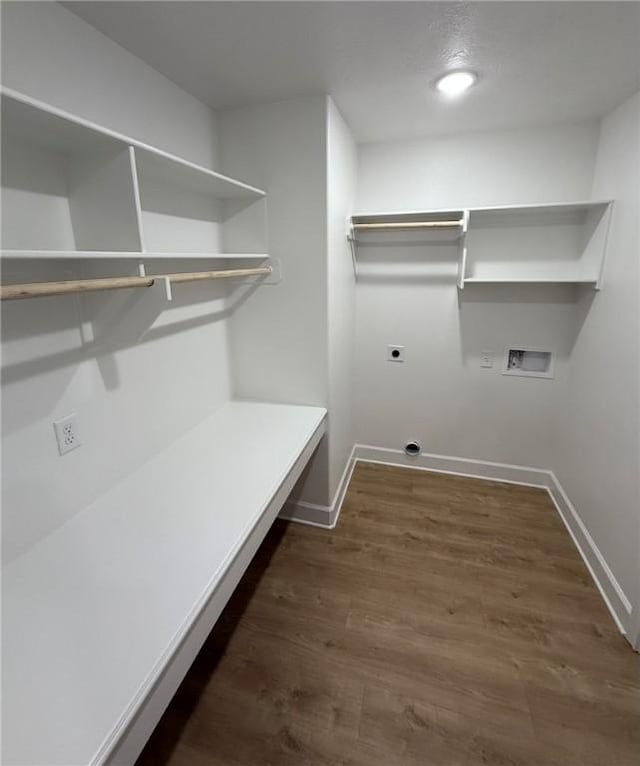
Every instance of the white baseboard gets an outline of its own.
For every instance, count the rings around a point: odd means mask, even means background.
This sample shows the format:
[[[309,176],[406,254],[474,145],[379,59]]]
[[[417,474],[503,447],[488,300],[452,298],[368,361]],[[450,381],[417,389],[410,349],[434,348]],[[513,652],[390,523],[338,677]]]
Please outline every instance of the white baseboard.
[[[279,518],[305,524],[331,529],[335,528],[355,464],[355,454],[356,446],[354,446],[348,458],[332,502],[330,506],[315,504],[304,501],[291,501],[287,502],[280,513]]]
[[[552,485],[551,472],[542,469],[449,456],[423,453],[415,457],[408,456],[401,450],[375,447],[368,445],[355,445],[355,461],[372,462],[465,476],[538,487],[548,487]]]
[[[550,471],[553,483],[549,489],[549,493],[558,512],[582,557],[584,562],[601,594],[621,633],[627,636],[633,610],[632,604],[615,577],[605,559],[554,473]]]
[[[554,473],[550,470],[448,456],[423,453],[416,457],[410,457],[400,450],[355,444],[348,460],[332,505],[322,506],[300,501],[286,505],[281,514],[281,518],[331,529],[335,527],[353,470],[357,462],[371,462],[496,481],[543,488],[547,490],[558,512],[621,633],[627,637],[631,625],[632,605]]]
[[[300,501],[288,501],[283,508],[279,515],[279,519],[330,529],[335,528],[335,515],[331,506],[327,506]]]

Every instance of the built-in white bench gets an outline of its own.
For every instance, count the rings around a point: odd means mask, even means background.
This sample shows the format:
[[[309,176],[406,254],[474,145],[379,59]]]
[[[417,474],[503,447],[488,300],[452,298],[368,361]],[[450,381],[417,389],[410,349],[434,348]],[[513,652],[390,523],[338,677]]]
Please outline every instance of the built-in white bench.
[[[61,765],[133,762],[172,696],[326,429],[324,408],[243,402],[230,402],[6,568],[3,574],[3,763]]]

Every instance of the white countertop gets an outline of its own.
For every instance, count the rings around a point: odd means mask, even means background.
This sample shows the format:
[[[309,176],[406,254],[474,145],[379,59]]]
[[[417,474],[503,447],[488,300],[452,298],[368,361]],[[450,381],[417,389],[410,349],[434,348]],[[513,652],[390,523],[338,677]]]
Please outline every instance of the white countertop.
[[[3,763],[72,766],[91,763],[115,730],[125,721],[165,665],[207,599],[224,578],[225,571],[326,415],[324,408],[231,401],[7,567],[3,575]]]

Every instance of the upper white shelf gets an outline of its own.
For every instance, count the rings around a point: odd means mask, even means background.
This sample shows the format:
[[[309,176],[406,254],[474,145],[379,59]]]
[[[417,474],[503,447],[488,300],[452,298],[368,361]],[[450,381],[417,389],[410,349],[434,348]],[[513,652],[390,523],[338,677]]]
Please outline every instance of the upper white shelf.
[[[266,196],[264,191],[134,139],[73,115],[10,89],[2,88],[2,109],[3,131],[45,148],[64,153],[94,153],[101,150],[132,146],[136,151],[136,158],[140,171],[164,182],[219,199],[258,198]]]
[[[323,434],[326,410],[316,407],[231,401],[5,568],[3,572],[3,762],[14,764],[100,764],[129,732],[142,705],[153,702],[157,720],[173,692],[163,686],[175,656],[188,648],[193,656],[181,655],[186,669],[200,647],[189,643],[196,632],[203,641]]]
[[[147,179],[165,185],[171,185],[187,191],[220,200],[227,199],[257,199],[266,195],[264,191],[161,151],[138,144],[135,148],[136,163],[140,179]]]
[[[394,246],[408,243],[443,244],[457,241],[459,250],[458,288],[473,284],[585,284],[600,289],[612,204],[612,200],[596,200],[559,203],[481,207],[453,210],[440,210],[360,214],[352,216],[348,223],[348,236],[354,246],[354,262],[356,253],[355,243]],[[424,222],[424,230],[412,231],[419,222]]]
[[[582,200],[578,201],[545,203],[538,203],[519,205],[485,206],[467,208],[470,214],[480,214],[489,217],[493,214],[505,214],[512,215],[517,213],[530,214],[543,219],[547,216],[557,213],[574,213],[580,215],[584,215],[594,208],[609,205],[613,200]]]
[[[255,253],[256,257],[268,250],[266,199],[264,191],[90,122],[6,88],[2,92],[2,209],[3,217],[2,246],[6,257],[30,259],[37,258],[125,258],[138,256],[175,258],[226,257]]]
[[[438,211],[395,213],[380,213],[355,215],[350,218],[348,236],[352,241],[365,243],[372,242],[422,242],[445,243],[458,241],[463,236],[464,213],[460,210],[454,211]]]

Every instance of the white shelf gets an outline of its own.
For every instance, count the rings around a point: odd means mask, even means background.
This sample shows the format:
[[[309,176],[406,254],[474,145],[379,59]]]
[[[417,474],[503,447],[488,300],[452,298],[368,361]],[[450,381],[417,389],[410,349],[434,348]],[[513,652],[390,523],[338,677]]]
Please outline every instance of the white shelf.
[[[35,763],[98,764],[117,746],[124,747],[121,738],[131,721],[155,724],[146,715],[135,715],[153,700],[157,720],[182,676],[174,670],[173,687],[166,689],[172,667],[187,667],[201,644],[192,640],[196,632],[202,642],[324,432],[324,408],[231,401],[7,567],[3,573],[3,746],[5,763]]]
[[[15,91],[3,87],[1,91],[2,119],[3,135],[19,137],[21,141],[62,154],[98,153],[105,150],[125,147],[131,143],[124,137],[88,122]]]
[[[137,160],[143,171],[163,180],[205,195],[226,199],[263,197],[267,192],[124,135],[108,129],[8,88],[1,88],[3,130],[31,143],[62,153],[91,153],[116,147],[135,147]]]
[[[519,205],[483,206],[468,208],[470,213],[516,213],[518,212],[538,214],[542,216],[560,212],[571,213],[571,212],[583,214],[596,207],[609,205],[613,200],[608,199],[602,200],[583,200],[566,202],[538,203]]]
[[[398,213],[378,213],[353,215],[350,220],[349,235],[353,241],[363,244],[408,243],[454,243],[461,239],[463,226],[447,228],[421,229],[401,228],[401,224],[413,224],[417,222],[426,222],[435,223],[445,221],[461,221],[463,217],[463,210],[444,210],[442,211],[417,211]],[[392,224],[395,228],[388,230],[357,230],[359,224],[371,225],[382,224]]]
[[[473,284],[582,284],[595,286],[597,283],[597,279],[563,278],[540,278],[532,277],[530,278],[525,277],[521,278],[464,278],[464,285]]]
[[[2,89],[3,192],[2,201],[4,226],[2,245],[6,251],[58,251],[78,253],[72,257],[104,257],[84,254],[98,251],[134,253],[147,250],[165,258],[193,252],[195,258],[202,253],[264,253],[267,247],[265,191],[85,120],[11,90]]]
[[[352,240],[354,267],[357,262],[357,245],[373,245],[378,248],[386,246],[392,263],[402,263],[403,245],[424,245],[426,260],[433,257],[433,247],[457,241],[459,264],[457,285],[460,290],[471,284],[580,284],[600,289],[612,204],[611,199],[552,203],[467,208],[463,210],[436,210],[384,213],[355,214],[348,222],[348,237]],[[398,222],[457,220],[464,222],[459,229],[411,232],[373,229],[360,232],[355,228],[358,223],[389,223],[396,226]]]
[[[461,287],[471,284],[521,283],[542,284],[587,284],[599,290],[607,240],[611,205],[610,201],[575,202],[473,209],[469,210],[469,228],[466,241],[468,253]]]
[[[134,145],[138,172],[141,177],[166,185],[171,185],[186,191],[210,197],[217,200],[228,199],[258,199],[266,196],[264,191],[200,166],[157,149],[138,144]]]
[[[424,216],[433,216],[440,219],[447,219],[451,216],[456,216],[461,217],[464,210],[463,208],[434,208],[428,210],[392,211],[378,211],[353,213],[351,219],[354,222],[373,222],[422,220]]]
[[[141,261],[152,259],[208,259],[229,260],[240,259],[263,260],[269,258],[268,253],[233,253],[179,252],[143,252],[109,251],[68,251],[46,250],[3,250],[1,254],[4,259],[27,260],[116,260],[123,259]]]

